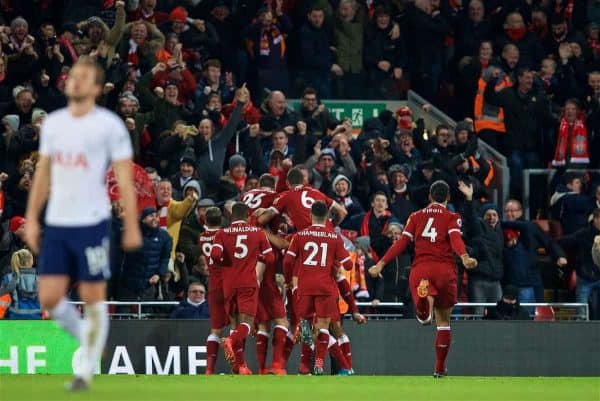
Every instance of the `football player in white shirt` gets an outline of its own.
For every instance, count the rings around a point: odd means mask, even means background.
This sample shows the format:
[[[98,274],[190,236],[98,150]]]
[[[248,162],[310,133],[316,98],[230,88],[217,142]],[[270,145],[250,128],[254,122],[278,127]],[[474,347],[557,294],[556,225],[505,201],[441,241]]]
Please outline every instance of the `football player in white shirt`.
[[[110,277],[109,255],[109,230],[110,206],[105,181],[106,170],[111,162],[117,176],[122,205],[124,209],[124,228],[122,245],[125,250],[132,250],[141,246],[142,240],[137,220],[136,196],[134,191],[131,165],[132,149],[129,135],[122,121],[113,113],[96,105],[95,100],[102,92],[104,71],[93,59],[82,57],[71,67],[65,89],[69,105],[48,115],[41,128],[40,143],[40,155],[27,205],[26,240],[31,250],[40,253],[39,270],[39,296],[41,304],[58,324],[80,341],[82,355],[81,362],[69,387],[73,391],[88,389],[108,335],[109,317],[105,301],[106,281]],[[85,318],[81,320],[77,310],[65,297],[71,279],[79,283],[79,296],[85,303]],[[46,225],[40,247],[40,212],[48,200],[45,221]]]

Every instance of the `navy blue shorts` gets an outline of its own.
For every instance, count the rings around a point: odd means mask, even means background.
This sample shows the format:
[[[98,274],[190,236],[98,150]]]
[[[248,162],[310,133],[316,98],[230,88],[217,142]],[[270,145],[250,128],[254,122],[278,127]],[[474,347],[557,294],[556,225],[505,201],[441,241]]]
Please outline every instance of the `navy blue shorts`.
[[[90,226],[70,227],[47,226],[43,234],[38,271],[40,275],[68,275],[72,280],[86,282],[101,281],[110,279],[109,220]]]

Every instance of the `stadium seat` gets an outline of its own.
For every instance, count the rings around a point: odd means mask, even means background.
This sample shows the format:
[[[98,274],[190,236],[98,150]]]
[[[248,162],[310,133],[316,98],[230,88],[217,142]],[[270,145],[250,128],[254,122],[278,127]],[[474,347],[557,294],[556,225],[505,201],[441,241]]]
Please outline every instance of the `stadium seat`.
[[[535,316],[534,320],[539,321],[554,321],[555,319],[555,314],[553,308],[549,306],[538,306],[535,310]]]

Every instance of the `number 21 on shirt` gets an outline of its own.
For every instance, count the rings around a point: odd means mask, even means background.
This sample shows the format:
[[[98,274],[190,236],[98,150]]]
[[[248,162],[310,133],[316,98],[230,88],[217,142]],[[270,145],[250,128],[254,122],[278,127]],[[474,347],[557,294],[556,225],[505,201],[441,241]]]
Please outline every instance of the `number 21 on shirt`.
[[[310,252],[306,258],[303,263],[306,266],[317,266],[318,264],[322,267],[326,267],[326,263],[328,244],[326,243],[321,243],[320,245],[312,241],[308,241],[304,246],[304,250]],[[320,263],[316,260],[318,255],[319,251],[321,251],[320,259]]]

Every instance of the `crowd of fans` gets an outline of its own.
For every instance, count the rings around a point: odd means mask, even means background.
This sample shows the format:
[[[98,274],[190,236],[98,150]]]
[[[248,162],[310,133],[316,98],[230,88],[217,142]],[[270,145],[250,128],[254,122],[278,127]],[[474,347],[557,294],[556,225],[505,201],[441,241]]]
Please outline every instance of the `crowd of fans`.
[[[0,2],[0,115],[2,123],[0,142],[0,310],[10,303],[9,317],[40,316],[39,305],[35,308],[35,261],[23,242],[24,209],[35,170],[40,129],[46,114],[66,105],[64,83],[73,62],[87,54],[105,68],[107,78],[99,104],[117,112],[129,130],[134,148],[144,246],[136,253],[113,252],[110,297],[116,300],[183,300],[174,316],[205,316],[204,295],[211,285],[197,242],[208,206],[219,205],[227,216],[230,203],[258,185],[260,175],[267,173],[277,178],[277,190],[284,190],[287,170],[301,164],[311,185],[343,205],[349,213],[339,225],[357,261],[353,281],[358,300],[410,302],[406,286],[411,257],[405,254],[386,267],[382,278],[373,279],[364,273],[400,235],[410,213],[426,205],[429,183],[442,178],[453,189],[451,207],[463,214],[465,238],[480,266],[466,273],[459,269],[463,300],[494,303],[502,298],[502,286],[510,285],[509,296],[522,302],[544,301],[544,287],[576,287],[577,302],[598,302],[600,287],[600,184],[587,169],[600,167],[600,0],[447,1],[433,0],[315,0],[311,1],[189,0],[10,0]],[[379,117],[366,120],[358,136],[348,119],[337,120],[321,102],[321,98],[401,100],[409,87],[458,120],[455,129],[445,125],[428,126],[407,107],[379,111]],[[521,202],[523,168],[556,167],[547,202],[555,230],[525,219]],[[502,206],[490,203],[495,166],[479,150],[478,137],[506,156],[510,170],[510,200]],[[118,193],[111,190],[114,216],[111,241],[119,245],[120,227]],[[295,111],[286,99],[299,97],[302,103]]]

